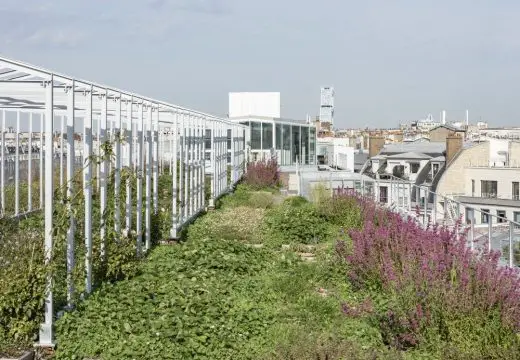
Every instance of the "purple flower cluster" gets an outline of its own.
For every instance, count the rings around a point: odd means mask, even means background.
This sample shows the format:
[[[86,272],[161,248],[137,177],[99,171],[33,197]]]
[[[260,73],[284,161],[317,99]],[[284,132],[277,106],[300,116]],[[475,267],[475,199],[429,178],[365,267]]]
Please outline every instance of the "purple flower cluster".
[[[266,160],[249,163],[247,167],[247,171],[244,177],[245,183],[250,186],[254,188],[259,189],[269,187],[275,187],[279,185],[279,168],[276,159],[270,159]]]
[[[416,334],[422,325],[431,322],[430,310],[437,309],[453,314],[487,314],[498,311],[503,325],[516,332],[520,331],[520,273],[516,270],[499,266],[499,253],[493,252],[476,254],[469,248],[465,233],[457,236],[456,231],[442,226],[430,226],[426,230],[413,220],[404,220],[400,215],[380,207],[368,198],[364,198],[352,192],[343,192],[343,196],[355,198],[360,206],[363,216],[364,224],[361,230],[352,229],[348,232],[353,244],[350,248],[340,241],[337,246],[337,252],[350,266],[349,278],[354,285],[376,284],[384,290],[407,297],[407,309],[400,316],[401,325],[410,330],[405,334]],[[398,321],[389,314],[386,322]],[[416,340],[406,339],[410,344]]]

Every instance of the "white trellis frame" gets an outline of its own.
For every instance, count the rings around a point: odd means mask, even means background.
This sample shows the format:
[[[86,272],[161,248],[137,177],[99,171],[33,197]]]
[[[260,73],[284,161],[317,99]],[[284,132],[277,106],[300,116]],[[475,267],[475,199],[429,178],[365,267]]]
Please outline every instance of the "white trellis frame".
[[[82,170],[85,217],[82,237],[85,243],[85,293],[91,293],[94,285],[92,250],[94,233],[100,234],[102,258],[110,255],[105,252],[107,228],[101,219],[99,228],[94,228],[93,206],[98,204],[102,214],[109,207],[107,182],[109,171],[113,169],[115,194],[124,193],[124,214],[115,203],[114,214],[115,232],[136,233],[138,256],[151,248],[151,216],[159,211],[159,176],[169,164],[168,175],[172,176],[173,192],[170,214],[172,221],[170,237],[177,238],[181,229],[209,206],[214,206],[215,200],[230,190],[243,175],[245,156],[245,126],[211,115],[117,89],[64,75],[9,59],[0,58],[0,97],[1,135],[0,204],[1,216],[20,216],[44,209],[44,232],[46,261],[50,261],[50,254],[53,247],[53,211],[55,206],[54,191],[60,184],[65,184],[68,197],[73,195],[74,168]],[[54,346],[53,321],[55,314],[53,293],[51,286],[53,279],[49,278],[45,301],[44,319],[39,336],[39,346]],[[77,256],[74,251],[77,228],[71,217],[67,232],[67,299],[69,308],[73,306],[74,292],[72,273]],[[109,140],[113,141],[114,166],[104,158],[97,166],[88,161],[93,156],[103,156],[104,143]],[[125,167],[137,176],[137,199],[133,199],[131,183],[122,184],[121,172]],[[15,178],[15,197],[12,212],[7,211],[5,190],[10,180],[10,173]],[[207,129],[211,130],[211,156],[207,167],[204,138]],[[27,204],[19,202],[22,181],[29,181]],[[232,135],[230,178],[228,183],[228,166],[227,133],[229,129]],[[211,181],[209,201],[205,197],[206,181]],[[15,135],[7,131],[10,123],[14,123]],[[31,200],[39,193],[39,207]],[[55,182],[55,167],[59,167],[59,176]],[[34,181],[34,171],[39,172],[39,181]],[[99,191],[99,198],[94,196],[94,191]]]

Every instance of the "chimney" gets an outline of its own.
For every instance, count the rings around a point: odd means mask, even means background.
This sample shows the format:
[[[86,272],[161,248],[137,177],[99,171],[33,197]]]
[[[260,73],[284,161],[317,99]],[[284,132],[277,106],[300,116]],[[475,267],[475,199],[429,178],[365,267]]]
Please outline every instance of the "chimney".
[[[369,145],[368,143],[369,149],[369,156],[370,158],[376,156],[381,150],[384,147],[385,143],[385,138],[381,136],[370,136],[369,139]]]
[[[446,112],[444,109],[442,112],[442,117],[441,121],[444,126],[446,123]]]
[[[469,110],[466,110],[466,124],[468,127],[469,123]]]
[[[446,165],[448,165],[455,156],[462,148],[463,144],[463,137],[454,133],[452,133],[446,137]]]

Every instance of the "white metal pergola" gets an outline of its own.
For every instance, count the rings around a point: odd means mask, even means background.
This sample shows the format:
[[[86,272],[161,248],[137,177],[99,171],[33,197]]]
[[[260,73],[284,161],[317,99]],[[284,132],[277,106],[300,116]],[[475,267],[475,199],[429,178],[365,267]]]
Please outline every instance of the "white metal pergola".
[[[94,166],[89,162],[82,166],[85,219],[84,239],[87,252],[85,267],[86,293],[92,292],[92,233],[98,230],[103,241],[106,228],[92,229],[93,186],[97,186],[100,196],[100,209],[103,214],[107,206],[107,177],[110,169],[114,174],[115,194],[119,193],[126,185],[121,183],[121,168],[126,167],[137,173],[137,211],[133,220],[132,205],[132,193],[129,182],[126,186],[126,214],[120,214],[119,207],[115,207],[115,231],[137,231],[137,251],[147,251],[151,245],[151,214],[158,211],[158,179],[166,164],[173,179],[173,186],[171,238],[177,238],[178,230],[205,209],[204,187],[206,175],[204,137],[207,129],[211,130],[211,193],[209,206],[214,206],[214,200],[229,190],[243,176],[245,156],[245,126],[205,113],[188,109],[126,91],[61,74],[24,63],[0,57],[0,109],[2,117],[0,190],[2,216],[7,216],[5,209],[6,163],[11,156],[14,161],[15,210],[13,216],[18,216],[42,209],[45,217],[45,247],[47,262],[53,245],[53,162],[56,156],[60,159],[60,185],[66,185],[69,197],[72,193],[76,147],[80,148],[80,156],[84,163],[94,154],[101,155],[104,141],[114,141],[115,164],[111,165],[105,159],[96,169],[97,185],[92,185]],[[32,186],[28,187],[28,204],[20,204],[20,160],[27,158],[28,164],[27,180],[30,185],[33,162],[33,137],[39,141],[40,147],[38,156],[40,175],[40,203],[38,208],[32,202]],[[46,299],[45,318],[40,331],[39,346],[53,346],[53,297],[50,278]],[[75,262],[74,245],[74,219],[71,220],[67,236],[67,272],[71,273]],[[6,154],[6,130],[8,120],[15,123],[14,154]],[[22,126],[28,131],[29,155],[24,157],[20,150]],[[231,129],[231,181],[227,181],[228,159],[227,137]],[[55,133],[60,133],[60,152],[55,152]],[[72,280],[68,280],[69,301],[74,290]],[[145,228],[141,226],[144,208]],[[74,137],[81,133],[79,144]],[[184,165],[177,169],[177,161]],[[37,124],[40,131],[34,131]]]

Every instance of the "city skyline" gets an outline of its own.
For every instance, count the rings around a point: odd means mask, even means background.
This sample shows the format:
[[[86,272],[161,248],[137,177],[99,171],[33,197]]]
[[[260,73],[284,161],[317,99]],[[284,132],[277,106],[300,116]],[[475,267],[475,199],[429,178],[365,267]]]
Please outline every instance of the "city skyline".
[[[447,110],[447,120],[463,120],[466,108],[470,110],[470,122],[485,121],[494,126],[518,125],[519,109],[515,96],[520,90],[519,74],[520,42],[513,36],[520,28],[515,19],[520,5],[511,1],[494,2],[461,0],[455,3],[444,0],[417,3],[409,0],[389,4],[381,0],[363,2],[335,1],[317,2],[288,0],[283,2],[268,0],[261,2],[222,0],[195,1],[191,0],[110,1],[71,2],[58,0],[45,2],[4,0],[0,6],[4,19],[0,27],[1,55],[78,77],[125,89],[195,109],[222,115],[227,113],[228,93],[236,91],[281,91],[282,117],[301,119],[319,114],[320,86],[333,86],[335,90],[335,126],[339,128],[366,127],[394,127],[403,122],[418,120],[431,113],[436,119],[441,110]]]

